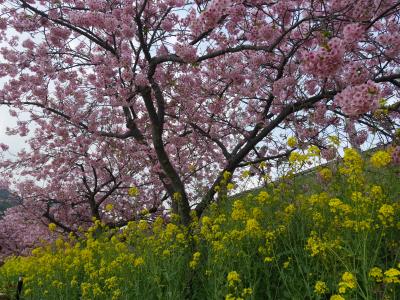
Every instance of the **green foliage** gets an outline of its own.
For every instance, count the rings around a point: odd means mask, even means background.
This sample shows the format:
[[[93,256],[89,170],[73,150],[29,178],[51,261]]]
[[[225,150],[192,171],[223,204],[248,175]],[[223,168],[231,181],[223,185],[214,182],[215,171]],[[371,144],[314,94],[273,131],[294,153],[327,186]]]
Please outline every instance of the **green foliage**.
[[[280,299],[398,299],[400,294],[400,201],[399,168],[386,166],[382,163],[371,164],[352,149],[346,150],[343,163],[320,168],[301,176],[294,176],[289,172],[285,178],[269,185],[266,189],[243,195],[234,199],[222,198],[218,204],[213,204],[199,221],[195,216],[189,229],[158,219],[151,223],[145,221],[133,222],[121,230],[109,229],[99,222],[85,234],[85,238],[59,238],[53,245],[46,245],[33,251],[32,256],[9,258],[0,270],[0,289],[12,289],[20,274],[25,275],[24,299]]]

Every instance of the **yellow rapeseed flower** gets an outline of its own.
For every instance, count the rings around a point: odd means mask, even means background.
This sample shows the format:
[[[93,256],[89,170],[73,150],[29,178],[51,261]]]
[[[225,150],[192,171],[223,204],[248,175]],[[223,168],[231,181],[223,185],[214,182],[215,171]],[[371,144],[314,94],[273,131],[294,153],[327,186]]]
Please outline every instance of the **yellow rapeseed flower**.
[[[390,268],[390,269],[384,272],[384,282],[387,283],[400,283],[400,272],[398,269],[394,268]]]
[[[290,218],[295,213],[296,209],[296,208],[294,204],[290,204],[285,207],[284,212],[287,218]]]
[[[287,269],[289,266],[292,259],[293,258],[289,257],[288,260],[283,263],[283,269]]]
[[[176,236],[176,240],[182,243],[185,242],[185,235],[182,233],[178,233]]]
[[[383,277],[383,273],[382,269],[381,269],[377,267],[373,267],[369,272],[369,277],[373,278],[376,282],[382,282]]]
[[[116,300],[121,299],[122,293],[120,289],[117,289],[113,291],[112,298],[111,300]]]
[[[143,258],[141,257],[139,257],[135,259],[133,265],[134,263],[135,268],[136,267],[143,265],[145,262]]]
[[[246,231],[250,233],[256,233],[260,231],[260,226],[257,220],[253,218],[246,220]]]
[[[57,238],[59,239],[56,239],[55,243],[57,248],[59,249],[63,249],[64,247],[64,242],[62,238]]]
[[[383,225],[388,226],[392,225],[392,224],[394,220],[395,210],[393,206],[389,204],[384,204],[380,207],[378,217],[381,221]]]
[[[228,183],[227,186],[227,190],[230,191],[234,189],[235,187],[236,186],[232,183]]]
[[[381,186],[377,185],[373,185],[370,190],[371,197],[378,200],[379,199],[383,198],[383,191]]]
[[[267,193],[269,192],[264,191],[260,191],[260,192],[257,196],[257,200],[260,204],[264,204],[270,197],[271,196]]]
[[[303,163],[307,161],[307,155],[305,155],[295,151],[292,151],[289,157],[289,163],[293,165],[294,164],[299,163]]]
[[[362,158],[360,154],[355,149],[351,148],[346,148],[345,150],[344,148],[343,166],[339,167],[339,172],[344,175],[348,176],[348,182],[352,184],[359,184],[363,183],[364,179],[362,175],[362,172],[364,163]]]
[[[346,214],[351,212],[352,208],[347,204],[343,203],[340,199],[336,198],[333,198],[329,200],[329,203],[330,211],[334,213],[338,212],[342,212]]]
[[[225,300],[237,300],[237,298],[232,294],[228,294],[225,296]]]
[[[93,287],[92,290],[94,297],[103,297],[104,295],[103,291],[102,291],[100,286],[98,286],[100,285],[96,283]]]
[[[321,169],[318,173],[321,178],[325,181],[330,181],[332,179],[333,175],[332,171],[330,171],[332,170],[328,168],[325,168]]]
[[[226,170],[223,174],[223,178],[226,182],[227,181],[231,178],[232,174],[231,172],[227,171]]]
[[[330,300],[345,300],[345,298],[340,295],[332,295],[330,298]]]
[[[195,252],[193,255],[192,259],[189,264],[189,266],[191,269],[195,269],[197,266],[199,262],[201,254],[200,252]]]
[[[311,256],[315,256],[321,253],[323,254],[325,252],[326,248],[326,244],[320,239],[315,231],[312,231],[310,236],[307,240],[307,244],[305,248],[305,249],[310,251],[311,252]]]
[[[105,211],[109,212],[112,211],[113,207],[113,204],[110,203],[105,206]]]
[[[380,150],[376,152],[371,156],[370,161],[373,166],[377,168],[379,168],[387,166],[391,161],[391,155],[386,151]]]
[[[244,288],[242,293],[242,297],[244,297],[251,296],[253,292],[252,289],[253,288]]]
[[[149,227],[149,225],[146,220],[140,220],[138,224],[139,229],[142,231],[144,231],[148,229]]]
[[[243,203],[241,200],[236,200],[233,204],[233,209],[231,214],[231,218],[234,220],[245,220],[247,217],[247,213]]]
[[[341,145],[340,144],[340,140],[338,136],[329,136],[328,139],[332,145],[337,146]]]
[[[273,261],[275,259],[272,257],[265,257],[264,260],[265,263],[269,263]]]
[[[234,286],[241,281],[240,278],[239,274],[235,271],[232,271],[228,273],[227,277],[228,285],[230,286]]]
[[[105,285],[106,289],[112,290],[116,288],[118,285],[118,278],[116,276],[112,276],[112,277],[106,279],[105,281]]]
[[[26,296],[30,296],[32,294],[32,290],[29,288],[24,290],[24,295]]]
[[[206,226],[210,226],[212,224],[212,220],[211,218],[207,216],[203,216],[201,219],[202,224]]]
[[[317,146],[313,145],[311,146],[307,149],[307,152],[308,156],[313,157],[318,157],[320,154],[320,150]]]
[[[343,281],[339,282],[339,293],[342,294],[346,293],[347,289],[355,289],[357,285],[357,282],[355,276],[351,273],[349,272],[345,272],[342,276],[342,280]]]
[[[322,281],[317,281],[315,284],[314,288],[314,292],[319,295],[321,295],[325,294],[329,291],[328,287],[326,283]]]
[[[62,288],[64,284],[60,281],[56,280],[55,280],[50,284],[57,289],[61,289]]]
[[[250,170],[246,170],[242,172],[240,176],[242,179],[250,177],[251,173],[251,172]]]
[[[53,232],[54,232],[57,226],[57,225],[53,223],[49,223],[48,226],[49,230]]]
[[[82,282],[80,288],[81,286],[81,293],[83,298],[88,298],[91,286],[91,284],[86,282]]]
[[[294,137],[289,137],[287,141],[287,145],[292,148],[294,148],[297,144],[297,139]]]
[[[223,243],[220,241],[213,241],[212,244],[213,249],[215,252],[219,252],[224,250],[224,248],[225,248]]]
[[[254,207],[252,210],[252,214],[255,219],[261,219],[263,215],[263,214],[262,210],[258,207]]]
[[[70,283],[71,287],[74,287],[78,285],[78,280],[77,282],[76,276],[74,276]]]
[[[139,195],[139,189],[136,187],[130,187],[128,190],[128,195],[131,197],[135,197]]]

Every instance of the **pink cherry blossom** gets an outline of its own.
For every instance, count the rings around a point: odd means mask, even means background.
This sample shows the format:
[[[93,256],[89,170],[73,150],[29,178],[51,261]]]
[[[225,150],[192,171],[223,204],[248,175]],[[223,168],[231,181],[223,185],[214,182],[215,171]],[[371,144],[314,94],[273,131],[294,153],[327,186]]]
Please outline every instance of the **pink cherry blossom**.
[[[377,84],[369,80],[364,84],[356,85],[352,86],[350,85],[345,88],[342,92],[335,96],[335,102],[342,108],[343,112],[351,116],[358,116],[362,114],[376,110],[378,107],[381,96],[379,88]]]
[[[25,136],[26,148],[16,153],[0,140],[0,186],[8,186],[24,203],[9,210],[0,222],[0,242],[4,253],[26,254],[40,239],[51,240],[57,235],[48,230],[47,225],[54,222],[57,234],[78,233],[77,227],[89,228],[94,217],[114,227],[124,226],[127,222],[145,217],[140,213],[144,208],[150,211],[149,222],[157,216],[166,217],[172,212],[179,214],[184,225],[190,223],[192,209],[200,216],[219,196],[216,190],[226,172],[232,173],[233,179],[245,169],[258,174],[257,167],[263,161],[274,167],[287,153],[286,137],[297,137],[297,147],[304,149],[311,145],[319,147],[324,158],[333,159],[337,153],[326,141],[327,136],[337,132],[356,147],[368,140],[371,130],[385,143],[396,143],[396,126],[399,122],[400,14],[395,0],[381,1],[360,0],[310,1],[213,0],[209,1],[162,0],[158,1],[107,1],[103,0],[61,1],[0,1],[0,78],[0,104],[9,110],[16,123],[7,130],[8,135]],[[380,104],[386,114],[374,113]],[[107,204],[113,204],[112,212],[104,211]]]

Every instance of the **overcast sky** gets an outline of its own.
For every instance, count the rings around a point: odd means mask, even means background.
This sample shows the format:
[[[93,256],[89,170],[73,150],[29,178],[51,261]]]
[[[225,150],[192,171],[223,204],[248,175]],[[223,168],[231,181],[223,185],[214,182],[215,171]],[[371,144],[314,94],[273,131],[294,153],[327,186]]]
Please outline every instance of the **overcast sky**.
[[[11,127],[15,126],[16,122],[16,119],[10,116],[6,107],[0,106],[0,143],[4,143],[10,146],[9,150],[12,154],[16,154],[20,149],[24,147],[24,139],[18,136],[10,136],[6,135],[6,127]]]
[[[16,118],[11,117],[8,112],[8,108],[4,106],[0,105],[0,143],[4,143],[9,145],[9,153],[15,154],[24,147],[24,139],[18,136],[9,136],[5,134],[6,130],[6,127],[12,127],[16,125]],[[14,35],[18,33],[9,26],[7,29],[7,37]],[[0,78],[0,90],[4,84],[8,80],[5,78]],[[8,43],[1,41],[0,43],[0,47],[9,47]],[[30,37],[26,34],[17,34],[23,37]],[[2,61],[2,57],[0,54],[0,64]]]

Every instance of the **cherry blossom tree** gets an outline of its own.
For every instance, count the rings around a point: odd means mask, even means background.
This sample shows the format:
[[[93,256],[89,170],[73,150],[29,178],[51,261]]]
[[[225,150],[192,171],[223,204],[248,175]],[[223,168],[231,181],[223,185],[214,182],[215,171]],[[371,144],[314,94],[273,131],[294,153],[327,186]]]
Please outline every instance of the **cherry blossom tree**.
[[[400,3],[395,0],[270,1],[262,0],[128,0],[2,1],[0,22],[1,56],[0,74],[4,83],[0,91],[0,104],[9,107],[11,116],[30,115],[30,119],[20,119],[17,128],[9,128],[9,134],[28,136],[28,149],[20,152],[16,158],[6,158],[7,145],[2,144],[3,158],[1,164],[4,184],[16,187],[24,202],[23,206],[9,211],[5,220],[9,224],[34,224],[38,236],[43,236],[48,222],[54,223],[60,231],[69,232],[90,223],[92,216],[118,227],[148,212],[161,215],[167,206],[187,225],[191,222],[191,210],[200,216],[210,203],[216,200],[220,185],[244,167],[265,173],[265,162],[286,157],[293,149],[286,144],[286,136],[296,136],[298,148],[316,144],[329,158],[331,152],[325,137],[333,131],[346,133],[353,145],[362,144],[370,135],[378,136],[385,143],[395,141],[399,123],[400,51]],[[9,226],[9,230],[24,235],[21,225]]]

